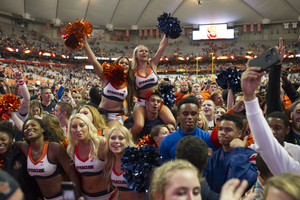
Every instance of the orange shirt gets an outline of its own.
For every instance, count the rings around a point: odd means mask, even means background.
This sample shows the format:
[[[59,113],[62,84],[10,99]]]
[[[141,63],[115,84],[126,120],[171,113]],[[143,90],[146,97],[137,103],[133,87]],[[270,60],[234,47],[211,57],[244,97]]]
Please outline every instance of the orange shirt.
[[[201,93],[203,97],[203,101],[210,98],[210,94],[209,91],[201,91]]]

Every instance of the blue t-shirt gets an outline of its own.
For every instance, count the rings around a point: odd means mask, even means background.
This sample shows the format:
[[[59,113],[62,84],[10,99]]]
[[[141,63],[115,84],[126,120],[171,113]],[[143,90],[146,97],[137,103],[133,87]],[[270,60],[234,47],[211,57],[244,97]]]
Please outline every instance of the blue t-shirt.
[[[173,133],[165,137],[162,141],[160,147],[160,151],[159,151],[162,156],[163,163],[164,162],[172,159],[173,161],[175,158],[175,151],[177,144],[181,138],[190,135],[201,138],[202,139],[205,141],[209,148],[212,148],[214,152],[215,151],[217,150],[210,139],[210,134],[196,127],[193,131],[189,133],[185,133],[181,131],[181,127],[179,127],[179,129]]]

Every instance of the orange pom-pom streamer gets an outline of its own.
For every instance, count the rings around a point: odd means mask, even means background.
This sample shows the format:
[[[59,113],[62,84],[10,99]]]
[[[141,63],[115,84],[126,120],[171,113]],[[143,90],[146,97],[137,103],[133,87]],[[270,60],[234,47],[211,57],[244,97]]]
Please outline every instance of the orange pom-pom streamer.
[[[68,139],[66,137],[65,140],[61,142],[62,145],[66,150],[68,146]]]
[[[84,34],[88,39],[91,34],[93,29],[93,28],[92,24],[89,22],[81,20],[79,22],[78,18],[77,20],[70,23],[65,27],[65,32],[62,37],[65,41],[64,42],[67,47],[74,50],[79,50],[83,45],[83,38]]]
[[[149,144],[153,146],[157,147],[157,146],[154,141],[151,140],[150,137],[151,139],[151,134],[147,134],[149,135],[143,136],[143,138],[139,138],[139,142],[138,140],[137,145],[139,147],[141,147],[141,145],[147,145]]]
[[[121,86],[126,80],[128,74],[126,73],[124,73],[124,69],[120,65],[111,63],[104,62],[102,66],[102,67],[104,70],[105,75],[105,79],[107,79],[112,85],[117,86]]]
[[[19,107],[21,106],[20,99],[14,94],[5,94],[0,97],[0,121],[8,120],[10,118],[10,114],[6,113],[9,111],[14,112],[18,111]]]

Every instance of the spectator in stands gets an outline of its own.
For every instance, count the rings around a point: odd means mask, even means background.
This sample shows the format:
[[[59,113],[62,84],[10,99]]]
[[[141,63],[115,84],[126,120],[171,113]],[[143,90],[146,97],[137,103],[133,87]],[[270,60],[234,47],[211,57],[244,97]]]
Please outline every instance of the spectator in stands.
[[[41,103],[43,110],[49,112],[47,113],[53,114],[55,109],[56,104],[52,102],[52,100],[53,96],[50,88],[48,87],[42,87],[41,90],[41,99],[42,97]]]
[[[182,100],[178,105],[178,110],[177,114],[180,121],[180,126],[178,130],[171,134],[167,136],[162,140],[160,149],[160,153],[164,162],[168,160],[175,159],[175,151],[178,141],[182,138],[188,135],[193,135],[191,136],[199,137],[204,140],[207,144],[209,148],[216,149],[209,138],[210,134],[206,132],[197,128],[198,113],[199,105],[198,107],[198,102],[195,98],[189,97],[187,97]]]
[[[209,158],[203,174],[206,178],[211,189],[215,192],[220,193],[223,184],[228,180],[232,178],[238,178],[241,180],[245,179],[249,182],[248,189],[252,187],[256,180],[258,174],[256,164],[255,166],[256,152],[249,148],[244,145],[239,146],[239,143],[234,143],[236,139],[238,142],[242,134],[243,120],[238,116],[234,114],[228,113],[221,116],[218,131],[219,141],[223,147],[219,149]],[[244,142],[246,143],[246,138]],[[233,143],[236,145],[231,144]]]

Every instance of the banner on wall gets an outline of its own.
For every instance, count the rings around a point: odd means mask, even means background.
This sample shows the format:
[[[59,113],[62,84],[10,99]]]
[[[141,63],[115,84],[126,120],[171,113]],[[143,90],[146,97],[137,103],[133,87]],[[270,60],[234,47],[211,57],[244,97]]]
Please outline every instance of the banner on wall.
[[[144,36],[147,36],[147,29],[144,29]]]
[[[50,32],[50,23],[46,23],[46,32]]]
[[[254,32],[254,24],[250,24],[250,32]]]
[[[188,35],[193,35],[193,30],[189,30],[188,33]]]
[[[183,26],[183,30],[182,35],[185,35],[185,28]]]
[[[239,28],[234,28],[234,38],[238,38],[239,36]]]
[[[129,36],[130,32],[129,34],[129,29],[126,29],[126,37],[130,37]]]
[[[156,36],[159,36],[159,29],[156,29]]]
[[[261,32],[261,24],[257,24],[257,32]]]
[[[140,28],[139,32],[139,36],[142,37],[142,30]]]
[[[119,41],[126,42],[130,42],[130,37],[126,37],[126,31],[120,30],[121,31],[116,31],[110,32],[110,41]]]
[[[153,29],[150,29],[149,32],[149,36],[151,36],[152,38],[153,34]]]
[[[105,30],[103,29],[93,29],[91,36],[91,38],[99,40],[104,40],[105,38]]]
[[[247,25],[245,23],[243,26],[243,32],[246,33],[247,31]]]
[[[64,34],[65,30],[65,25],[60,25],[59,30],[60,34]]]

